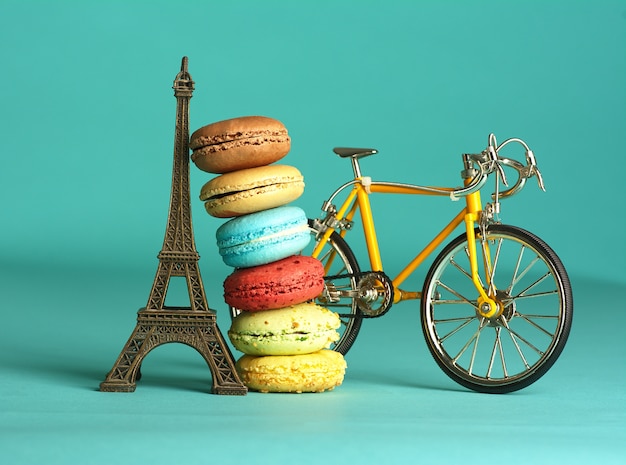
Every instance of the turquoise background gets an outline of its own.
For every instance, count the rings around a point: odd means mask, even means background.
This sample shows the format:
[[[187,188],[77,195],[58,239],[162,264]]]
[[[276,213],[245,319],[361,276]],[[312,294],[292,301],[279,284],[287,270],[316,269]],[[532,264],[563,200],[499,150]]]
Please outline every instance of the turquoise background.
[[[0,1],[0,213],[0,462],[4,464],[197,463],[466,463],[626,463],[625,367],[626,273],[624,193],[626,116],[626,1],[320,1],[316,2],[118,1]],[[570,273],[575,293],[575,319],[571,337],[561,358],[544,378],[521,392],[504,396],[479,395],[463,390],[447,379],[432,361],[422,339],[417,304],[404,302],[383,318],[367,322],[347,359],[349,366],[343,386],[321,395],[264,395],[255,393],[235,398],[209,395],[210,373],[200,356],[187,346],[168,345],[151,352],[144,364],[144,377],[133,394],[107,394],[96,391],[135,325],[135,313],[147,300],[163,239],[170,189],[175,107],[171,86],[183,56],[189,56],[189,70],[196,83],[190,114],[192,130],[216,120],[257,113],[282,119],[292,136],[292,150],[284,161],[301,169],[308,187],[297,203],[315,217],[325,197],[351,174],[349,165],[332,154],[334,145],[372,146],[381,153],[363,161],[363,171],[379,179],[428,184],[459,185],[460,153],[482,151],[491,131],[501,140],[520,136],[532,146],[548,187],[543,194],[532,180],[520,196],[503,203],[502,220],[534,231],[557,251]],[[386,266],[392,273],[460,207],[446,199],[374,199],[374,209]],[[231,270],[221,263],[213,239],[220,221],[205,214],[196,194],[210,176],[191,167],[192,213],[205,286],[223,332],[229,324],[220,284]],[[406,287],[420,288],[426,269],[417,272]]]

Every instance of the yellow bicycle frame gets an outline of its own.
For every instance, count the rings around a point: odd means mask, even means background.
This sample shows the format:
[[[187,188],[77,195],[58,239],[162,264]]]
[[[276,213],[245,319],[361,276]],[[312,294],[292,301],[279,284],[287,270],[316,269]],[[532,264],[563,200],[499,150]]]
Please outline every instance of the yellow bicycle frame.
[[[482,210],[480,192],[476,191],[465,196],[466,205],[400,272],[392,281],[394,288],[394,303],[404,300],[421,298],[421,293],[402,291],[399,287],[415,270],[461,223],[465,223],[472,280],[479,294],[477,310],[485,317],[493,317],[498,311],[498,305],[484,290],[478,274],[478,263],[475,236],[475,227],[480,217]],[[384,271],[370,204],[369,193],[409,194],[418,195],[446,195],[415,186],[392,185],[372,182],[363,183],[363,178],[358,178],[353,188],[335,215],[336,219],[352,221],[358,208],[362,221],[363,231],[372,271]],[[324,245],[335,229],[327,228],[312,253],[312,257],[318,257]],[[489,289],[493,288],[490,281],[490,262],[488,250],[484,250],[485,259],[485,266]],[[446,188],[437,188],[437,190],[451,193],[454,189]],[[347,231],[343,230],[339,233],[343,237]]]

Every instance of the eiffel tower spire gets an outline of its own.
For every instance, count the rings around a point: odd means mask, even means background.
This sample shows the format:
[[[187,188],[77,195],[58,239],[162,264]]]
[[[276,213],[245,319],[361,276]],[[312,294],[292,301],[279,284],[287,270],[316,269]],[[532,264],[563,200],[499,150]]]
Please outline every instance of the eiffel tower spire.
[[[215,313],[209,309],[198,265],[199,255],[196,251],[191,218],[189,177],[189,104],[194,88],[194,83],[188,72],[188,60],[185,56],[182,60],[181,69],[174,81],[173,89],[177,102],[172,183],[168,220],[162,249],[158,255],[159,262],[155,278],[149,296],[147,305],[138,312],[137,324],[111,371],[100,385],[102,391],[133,392],[136,386],[135,380],[140,378],[141,362],[150,350],[159,345],[171,342],[179,342],[195,348],[203,357],[211,369],[213,381],[212,393],[242,395],[248,392],[236,373],[231,353],[217,325]],[[169,307],[165,305],[165,299],[171,277],[185,277],[191,306],[185,307]]]
[[[194,88],[194,82],[187,70],[187,57],[183,57],[181,70],[176,77],[173,87],[175,96],[177,100],[176,125],[174,143],[174,157],[171,195],[168,222],[161,255],[165,256],[177,252],[188,254],[194,258],[196,253],[190,214],[187,207],[190,203],[189,176],[189,104]]]
[[[189,104],[194,88],[194,83],[188,71],[188,60],[185,56],[182,61],[181,68],[174,81],[173,90],[177,100],[176,123],[174,143],[174,158],[172,174],[172,184],[168,220],[162,249],[158,256],[160,262],[146,308],[150,310],[161,310],[165,308],[165,300],[170,277],[181,276],[187,279],[191,310],[197,311],[208,310],[205,294],[197,264],[199,256],[196,250],[193,232],[190,204],[189,167]]]

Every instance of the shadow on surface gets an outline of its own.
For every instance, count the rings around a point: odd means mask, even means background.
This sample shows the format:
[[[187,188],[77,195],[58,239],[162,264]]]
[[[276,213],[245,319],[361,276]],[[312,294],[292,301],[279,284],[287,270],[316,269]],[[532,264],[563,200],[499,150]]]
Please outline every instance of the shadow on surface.
[[[79,355],[58,348],[42,353],[20,350],[18,356],[2,361],[2,368],[7,378],[18,378],[21,385],[29,380],[55,384],[59,386],[95,391],[99,391],[99,386],[113,366],[118,354],[111,354],[111,357],[94,356],[92,360],[87,358],[84,352]],[[137,380],[137,389],[148,387],[183,390],[199,392],[212,392],[212,374],[209,367],[195,350],[189,348],[183,355],[174,350],[172,354],[163,354],[156,350],[150,351],[144,360],[141,369],[141,379]]]

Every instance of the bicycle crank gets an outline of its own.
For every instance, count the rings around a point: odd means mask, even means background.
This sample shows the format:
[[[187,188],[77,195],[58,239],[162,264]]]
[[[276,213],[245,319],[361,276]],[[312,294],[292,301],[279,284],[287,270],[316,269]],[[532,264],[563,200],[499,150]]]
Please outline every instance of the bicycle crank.
[[[356,302],[357,306],[360,311],[360,316],[364,318],[372,318],[381,316],[387,312],[393,303],[394,299],[394,288],[392,282],[388,276],[382,272],[362,272],[354,274],[346,274],[330,276],[325,276],[325,289],[318,299],[322,304],[334,304],[340,302],[341,299],[352,299]],[[349,282],[342,282],[345,280]]]
[[[372,318],[381,316],[387,312],[393,303],[394,299],[394,289],[393,284],[387,275],[382,272],[367,272],[361,273],[357,285],[357,304],[362,313],[364,318]]]

